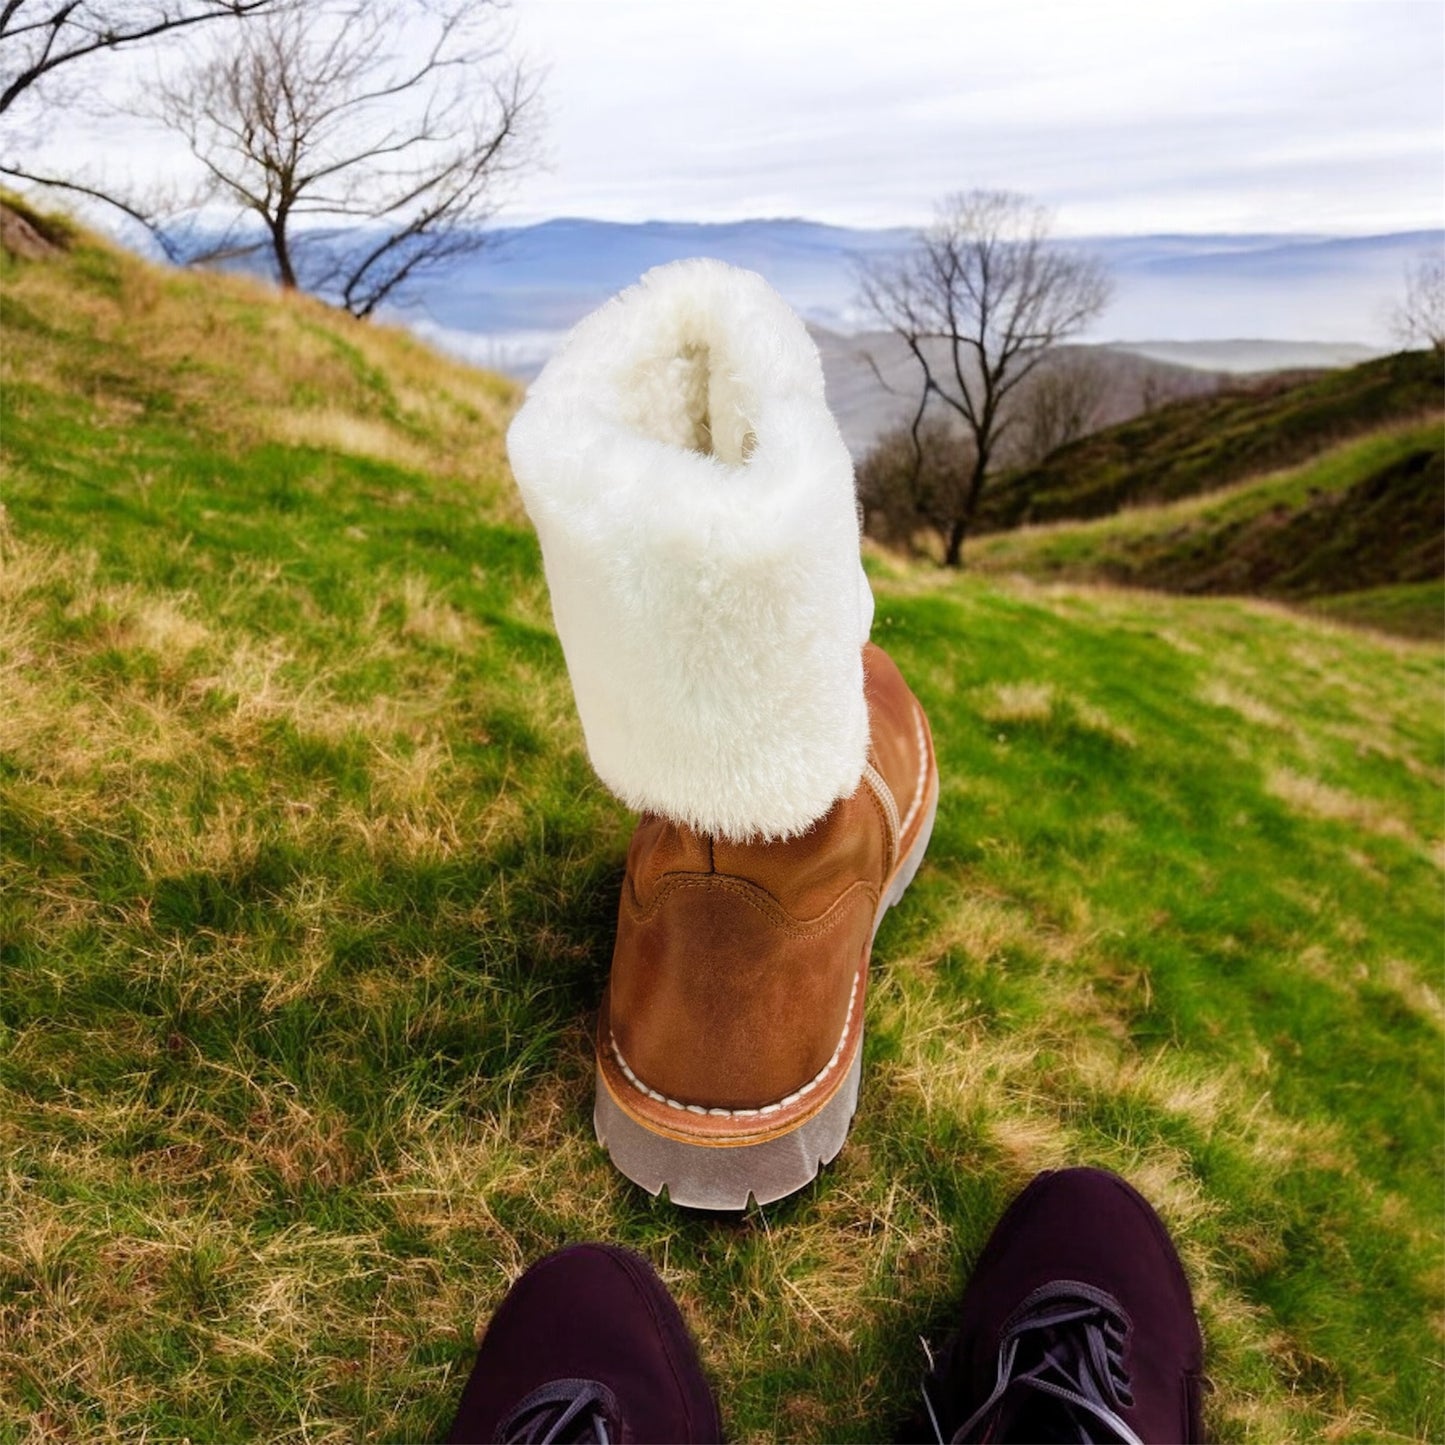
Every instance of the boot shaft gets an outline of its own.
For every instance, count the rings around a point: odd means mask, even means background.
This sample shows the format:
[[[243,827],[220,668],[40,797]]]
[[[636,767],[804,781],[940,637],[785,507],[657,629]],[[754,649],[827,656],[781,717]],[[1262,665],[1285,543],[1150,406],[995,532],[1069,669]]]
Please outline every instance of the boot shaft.
[[[851,461],[826,405],[818,353],[801,322],[759,276],[716,262],[697,260],[661,267],[580,324],[531,387],[507,437],[514,472],[541,541],[554,612],[593,765],[606,785],[638,812],[654,812],[712,835],[740,840],[796,836],[858,785],[869,737],[858,654],[871,624],[872,598],[861,569]]]

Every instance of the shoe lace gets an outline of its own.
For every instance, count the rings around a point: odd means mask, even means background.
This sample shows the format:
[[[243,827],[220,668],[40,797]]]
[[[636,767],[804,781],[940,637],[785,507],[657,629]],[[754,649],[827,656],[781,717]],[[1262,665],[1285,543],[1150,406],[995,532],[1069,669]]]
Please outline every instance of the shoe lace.
[[[617,1402],[611,1391],[595,1380],[565,1379],[548,1382],[526,1396],[499,1425],[496,1438],[505,1445],[551,1445],[555,1442],[567,1442],[571,1445],[593,1442],[597,1445],[612,1445],[608,1422],[619,1419]]]
[[[1119,1303],[1105,1292],[1074,1281],[1054,1281],[1031,1293],[1008,1321],[1000,1340],[996,1382],[991,1394],[952,1435],[952,1441],[968,1440],[1013,1388],[1031,1390],[1059,1400],[1080,1443],[1094,1440],[1090,1430],[1103,1426],[1118,1445],[1143,1445],[1118,1412],[1134,1406],[1129,1376],[1123,1362],[1123,1349],[1130,1327]],[[945,1441],[929,1388],[931,1375],[924,1380],[924,1399],[938,1441]]]

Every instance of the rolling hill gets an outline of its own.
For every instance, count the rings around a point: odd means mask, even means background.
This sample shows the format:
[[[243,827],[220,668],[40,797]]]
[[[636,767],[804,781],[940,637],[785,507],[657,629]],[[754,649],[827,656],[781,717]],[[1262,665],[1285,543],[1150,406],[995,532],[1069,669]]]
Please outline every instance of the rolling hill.
[[[678,1296],[739,1441],[887,1439],[915,1403],[923,1336],[947,1333],[968,1268],[1007,1199],[1038,1169],[1088,1161],[1121,1171],[1160,1207],[1194,1282],[1207,1339],[1212,1439],[1272,1442],[1445,1436],[1438,1319],[1445,1084],[1440,956],[1445,663],[1439,648],[1351,630],[1260,603],[938,573],[871,553],[876,629],[930,712],[944,781],[936,834],[919,880],[879,933],[870,988],[862,1104],[844,1154],[799,1196],[731,1221],[687,1214],[626,1184],[592,1141],[589,1030],[607,967],[630,819],[589,773],[536,548],[506,468],[502,439],[515,388],[433,354],[411,338],[235,278],[166,272],[55,226],[62,248],[26,261],[0,252],[0,466],[0,1440],[434,1440],[445,1428],[489,1314],[526,1262],[567,1240],[601,1236],[647,1253]]]
[[[969,565],[1052,580],[1095,581],[1174,592],[1250,595],[1324,606],[1336,616],[1414,636],[1445,637],[1445,430],[1437,420],[1383,428],[1330,449],[1310,463],[1176,502],[1126,509],[1113,516],[1083,523],[1065,522],[992,534],[973,544]]]
[[[969,566],[1050,581],[1099,582],[1188,594],[1231,594],[1274,598],[1403,636],[1445,638],[1445,379],[1437,359],[1424,353],[1403,353],[1324,375],[1268,377],[1209,396],[1181,400],[1059,450],[1033,469],[1001,478],[985,496],[980,534],[968,551]]]
[[[977,531],[994,531],[1024,525],[1107,516],[1127,506],[1168,502],[1218,489],[1260,473],[1301,463],[1341,442],[1386,425],[1440,414],[1445,408],[1445,370],[1436,358],[1424,352],[1405,352],[1319,375],[1277,375],[1223,388],[1214,394],[1177,400],[1150,413],[1096,432],[1052,454],[1040,466],[992,482],[981,503]]]

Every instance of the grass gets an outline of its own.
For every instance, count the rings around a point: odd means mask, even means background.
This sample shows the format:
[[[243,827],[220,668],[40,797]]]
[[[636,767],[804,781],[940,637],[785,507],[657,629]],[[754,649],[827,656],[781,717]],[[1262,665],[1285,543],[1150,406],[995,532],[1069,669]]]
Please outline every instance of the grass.
[[[1363,589],[1313,600],[1312,610],[1348,622],[1407,637],[1440,639],[1445,636],[1445,586],[1437,582],[1408,584]]]
[[[1438,418],[1397,424],[1331,448],[1304,465],[1201,495],[1082,522],[1059,522],[981,537],[970,548],[970,564],[991,571],[1017,571],[1044,580],[1102,581],[1188,593],[1236,593],[1310,602],[1331,615],[1414,636],[1445,638],[1445,423]]]
[[[1195,1281],[1215,1383],[1208,1423],[1221,1440],[1430,1439],[1445,1435],[1442,1318],[1441,652],[1259,605],[934,574],[871,557],[882,641],[931,715],[945,781],[938,828],[920,880],[880,932],[870,995],[863,1100],[847,1149],[795,1198],[731,1221],[693,1216],[647,1198],[613,1171],[591,1139],[589,1025],[603,981],[630,820],[588,772],[533,539],[507,480],[500,442],[510,391],[392,334],[232,281],[160,274],[83,242],[64,262],[3,266],[5,519],[0,577],[0,1440],[384,1441],[432,1439],[445,1428],[489,1314],[526,1262],[568,1239],[608,1237],[647,1253],[681,1300],[738,1439],[878,1439],[915,1408],[919,1334],[943,1333],[969,1265],[1008,1198],[1040,1167],[1087,1161],[1121,1170],[1162,1209]]]
[[[1183,399],[1059,449],[1038,466],[995,481],[981,501],[980,530],[1107,516],[1127,506],[1164,503],[1218,489],[1264,472],[1298,466],[1354,437],[1439,412],[1445,404],[1445,374],[1434,352],[1405,352],[1324,374],[1257,378],[1208,396]]]

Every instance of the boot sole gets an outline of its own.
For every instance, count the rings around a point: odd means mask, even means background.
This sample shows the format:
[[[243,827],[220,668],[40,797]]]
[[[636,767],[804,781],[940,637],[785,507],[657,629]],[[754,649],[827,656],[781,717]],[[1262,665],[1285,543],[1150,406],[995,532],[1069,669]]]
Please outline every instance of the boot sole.
[[[804,1117],[773,1131],[704,1144],[663,1133],[634,1116],[616,1096],[600,1057],[597,1064],[594,1121],[595,1135],[623,1174],[655,1196],[665,1187],[672,1203],[700,1210],[742,1211],[751,1199],[763,1205],[785,1197],[806,1186],[842,1150],[857,1104],[861,1073],[863,1028],[861,1018],[871,946],[886,911],[900,900],[923,862],[936,817],[940,783],[930,748],[929,794],[918,835],[904,859],[896,867],[881,900],[860,969],[859,1025],[854,1036],[852,1060],[833,1090]]]

